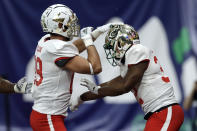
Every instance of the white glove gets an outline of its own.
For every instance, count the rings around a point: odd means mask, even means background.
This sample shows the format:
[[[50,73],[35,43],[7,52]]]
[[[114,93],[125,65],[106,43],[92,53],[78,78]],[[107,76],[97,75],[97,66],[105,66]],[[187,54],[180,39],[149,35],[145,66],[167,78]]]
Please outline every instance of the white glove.
[[[100,86],[98,86],[94,83],[85,78],[82,78],[81,81],[80,85],[87,87],[89,91],[90,91],[95,94],[98,94],[98,88],[99,90]]]
[[[85,101],[81,100],[80,96],[78,96],[77,99],[72,100],[71,98],[69,105],[69,108],[72,112],[78,110],[79,105],[80,105]]]
[[[26,77],[21,78],[17,83],[16,83],[14,87],[14,91],[17,93],[21,93],[26,94],[31,93],[32,83],[28,83],[26,80]]]
[[[83,41],[86,47],[91,46],[89,45],[93,45],[93,41],[92,38],[91,33],[93,29],[93,27],[86,27],[82,29],[81,28],[80,34],[81,38]]]
[[[97,29],[96,29],[90,34],[94,37],[92,38],[96,38],[95,39],[99,37],[100,35],[101,34],[109,30],[111,25],[122,25],[125,23],[119,22],[114,23],[116,22],[112,23],[109,23],[102,26],[97,27]]]

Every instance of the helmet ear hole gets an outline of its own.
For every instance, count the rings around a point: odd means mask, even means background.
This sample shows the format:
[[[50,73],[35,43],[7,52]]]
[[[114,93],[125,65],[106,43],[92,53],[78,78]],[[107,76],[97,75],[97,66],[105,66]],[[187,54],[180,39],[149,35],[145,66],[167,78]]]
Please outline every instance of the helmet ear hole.
[[[61,23],[59,23],[58,26],[60,28],[62,28],[63,24]]]
[[[119,49],[120,47],[121,49],[121,43],[118,41],[117,45]]]
[[[68,28],[65,24],[64,27],[63,32],[65,32]]]
[[[65,25],[64,24],[64,29],[67,30],[69,28]]]

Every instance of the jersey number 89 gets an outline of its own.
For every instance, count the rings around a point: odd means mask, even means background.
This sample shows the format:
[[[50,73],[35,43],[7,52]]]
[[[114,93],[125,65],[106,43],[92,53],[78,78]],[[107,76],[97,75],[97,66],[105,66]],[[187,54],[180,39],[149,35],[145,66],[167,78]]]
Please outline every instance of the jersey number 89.
[[[35,57],[35,76],[34,83],[37,87],[38,86],[42,83],[43,78],[42,71],[42,62],[40,58],[35,56],[34,59]],[[36,77],[39,76],[39,78]]]

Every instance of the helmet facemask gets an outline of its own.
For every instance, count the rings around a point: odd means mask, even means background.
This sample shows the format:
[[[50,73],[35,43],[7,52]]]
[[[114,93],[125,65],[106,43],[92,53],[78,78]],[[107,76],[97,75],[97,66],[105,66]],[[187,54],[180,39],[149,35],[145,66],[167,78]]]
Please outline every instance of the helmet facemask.
[[[133,28],[128,25],[124,24],[126,25],[112,25],[111,24],[110,29],[105,39],[104,49],[105,49],[106,56],[110,64],[112,64],[112,66],[115,66],[120,65],[121,61],[125,54],[128,49],[134,44],[139,43],[139,37],[137,33]]]
[[[104,47],[103,45],[106,55],[106,57],[109,63],[113,66],[117,66],[117,63],[115,59],[115,53],[113,49],[114,48],[109,45],[111,44],[104,44]]]
[[[67,37],[69,37],[70,38],[79,36],[80,28],[79,24],[78,19],[75,14],[74,12],[71,17],[70,15],[68,22],[65,22],[64,29],[63,31],[65,31],[67,35]]]

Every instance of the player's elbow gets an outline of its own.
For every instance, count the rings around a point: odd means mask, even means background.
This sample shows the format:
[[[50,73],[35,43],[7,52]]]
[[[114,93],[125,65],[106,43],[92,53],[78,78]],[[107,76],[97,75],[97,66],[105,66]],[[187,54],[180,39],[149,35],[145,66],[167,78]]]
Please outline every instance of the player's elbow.
[[[100,74],[98,73],[102,72],[102,67],[100,66],[96,66],[92,69],[94,70],[94,74]]]

